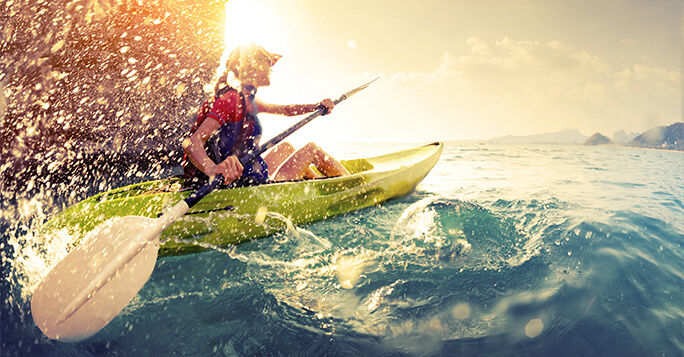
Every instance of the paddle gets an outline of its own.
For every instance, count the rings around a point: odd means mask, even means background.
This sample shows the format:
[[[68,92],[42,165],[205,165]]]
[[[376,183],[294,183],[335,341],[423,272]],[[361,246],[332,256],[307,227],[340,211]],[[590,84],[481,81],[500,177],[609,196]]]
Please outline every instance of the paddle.
[[[154,268],[160,243],[159,237],[162,231],[184,215],[193,206],[223,182],[223,176],[217,175],[214,179],[175,205],[165,211],[163,215],[156,219],[136,216],[114,217],[102,223],[84,237],[83,242],[66,255],[45,277],[34,292],[31,303],[31,310],[35,323],[47,337],[66,342],[77,342],[92,336],[106,326],[131,300],[148,280]],[[240,159],[243,166],[247,164],[313,119],[325,113],[325,108],[320,108],[310,115]],[[370,85],[376,79],[342,95],[333,103],[337,104]]]

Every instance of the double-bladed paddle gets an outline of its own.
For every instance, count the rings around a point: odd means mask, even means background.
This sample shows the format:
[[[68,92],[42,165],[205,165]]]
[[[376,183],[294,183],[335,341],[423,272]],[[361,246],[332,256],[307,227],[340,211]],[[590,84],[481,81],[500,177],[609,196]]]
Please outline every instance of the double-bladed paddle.
[[[47,274],[34,292],[31,302],[31,311],[36,324],[44,334],[53,339],[68,342],[78,342],[96,334],[118,315],[148,280],[154,268],[160,244],[159,236],[163,231],[186,213],[193,206],[223,182],[223,176],[217,176],[183,200],[168,209],[158,219],[136,216],[114,217],[100,224],[92,231]],[[325,108],[319,108],[310,115],[240,159],[244,166],[315,118],[325,113]],[[369,85],[378,78],[344,94],[334,101],[336,105]]]

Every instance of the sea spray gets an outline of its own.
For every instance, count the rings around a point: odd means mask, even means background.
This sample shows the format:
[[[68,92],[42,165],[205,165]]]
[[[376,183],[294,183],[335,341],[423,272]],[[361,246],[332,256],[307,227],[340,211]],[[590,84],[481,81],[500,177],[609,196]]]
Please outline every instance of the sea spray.
[[[30,296],[42,279],[69,251],[72,246],[74,238],[64,229],[46,232],[39,230],[47,218],[43,208],[43,201],[37,197],[30,200],[20,199],[17,205],[17,209],[12,212],[3,212],[3,217],[11,216],[13,223],[3,234],[7,239],[6,243],[14,254],[7,261],[10,265],[9,273],[7,278],[16,283],[9,285],[21,289],[20,297],[22,302],[28,302]]]

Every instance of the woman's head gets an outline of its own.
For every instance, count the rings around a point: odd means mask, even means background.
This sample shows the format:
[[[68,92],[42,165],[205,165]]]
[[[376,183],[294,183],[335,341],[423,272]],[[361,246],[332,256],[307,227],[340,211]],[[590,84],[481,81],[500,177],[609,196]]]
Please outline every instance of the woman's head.
[[[226,67],[228,71],[232,72],[235,77],[240,83],[250,85],[257,87],[262,86],[268,86],[270,83],[270,77],[271,67],[283,56],[271,53],[261,47],[251,43],[246,45],[240,46],[232,51],[226,63]]]

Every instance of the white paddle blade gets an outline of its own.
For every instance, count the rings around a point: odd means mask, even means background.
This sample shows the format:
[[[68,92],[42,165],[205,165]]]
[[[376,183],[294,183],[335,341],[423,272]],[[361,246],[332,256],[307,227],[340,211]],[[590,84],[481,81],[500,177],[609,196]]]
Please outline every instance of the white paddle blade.
[[[44,334],[53,339],[66,342],[77,342],[92,336],[107,325],[129,302],[138,292],[149,278],[155,266],[159,245],[159,234],[161,230],[157,220],[143,217],[130,216],[113,218],[98,226],[85,238],[85,242],[79,245],[54,267],[42,281],[34,293],[31,302],[31,311],[36,324]]]

